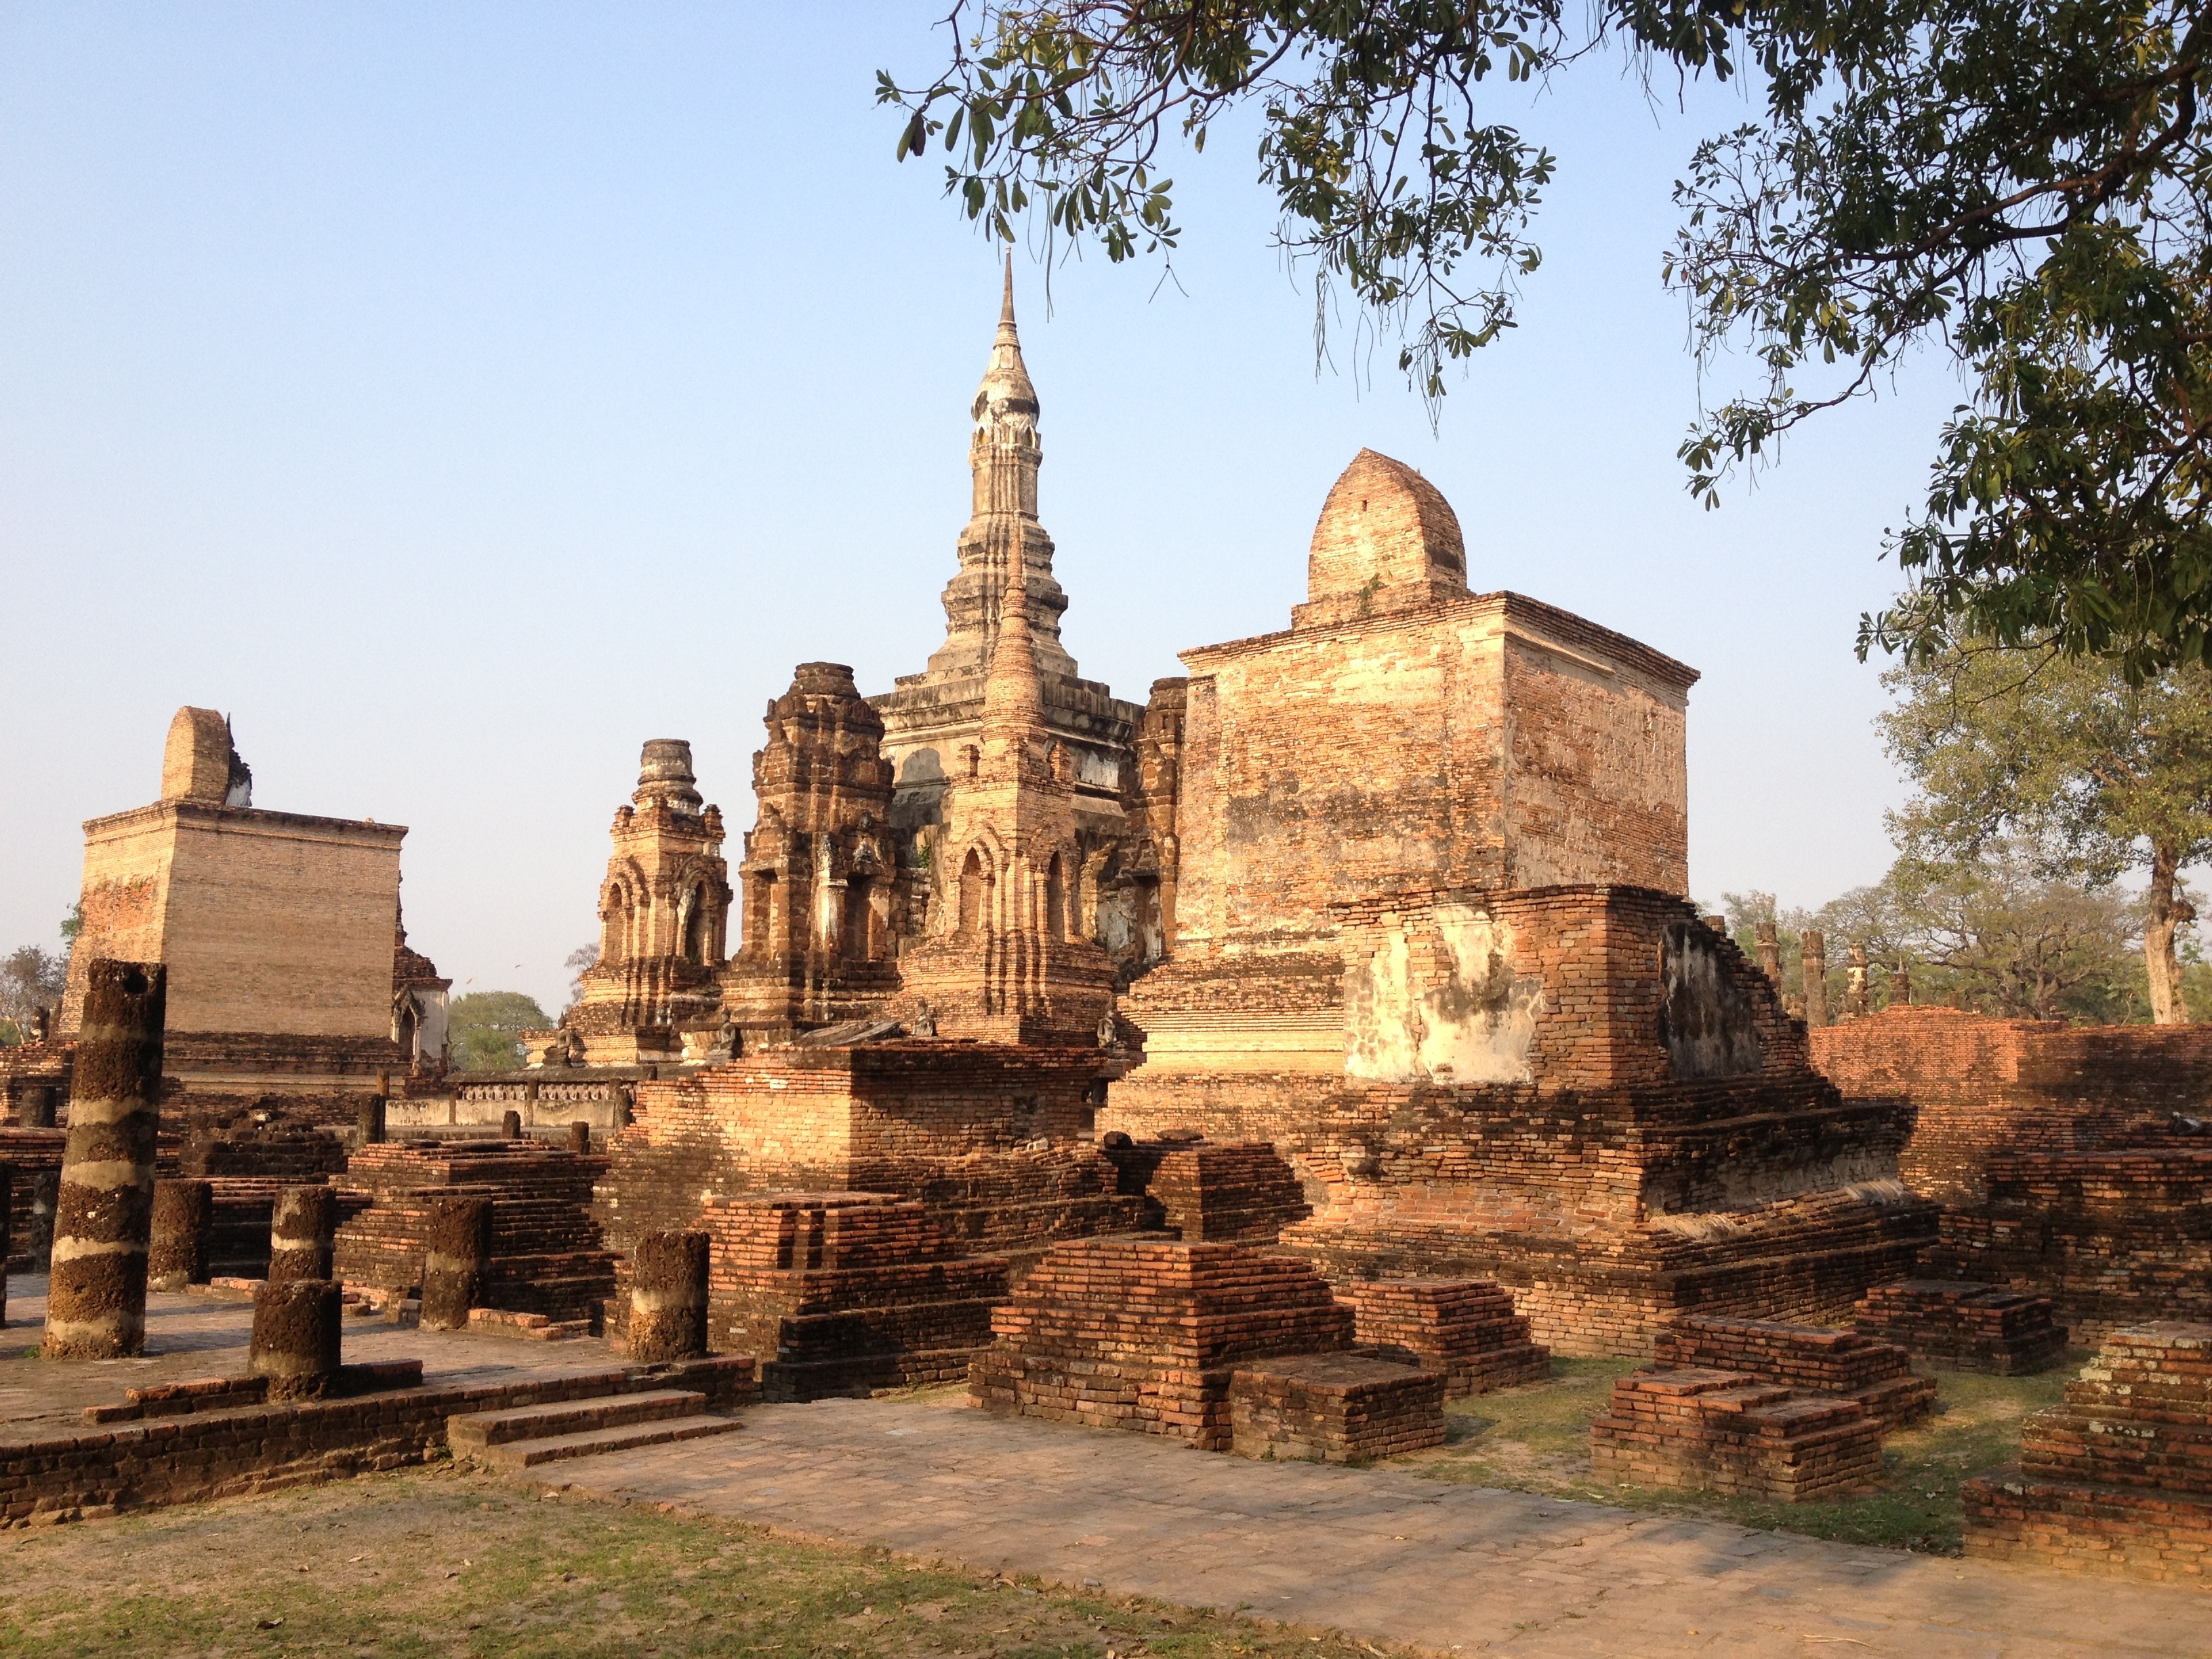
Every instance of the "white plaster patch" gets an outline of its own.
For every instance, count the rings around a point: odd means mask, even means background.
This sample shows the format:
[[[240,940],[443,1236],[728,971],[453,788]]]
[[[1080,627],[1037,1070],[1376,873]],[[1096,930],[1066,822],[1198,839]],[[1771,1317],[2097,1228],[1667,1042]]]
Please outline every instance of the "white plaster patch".
[[[1509,927],[1473,906],[1437,906],[1418,954],[1406,930],[1395,928],[1366,963],[1350,964],[1345,981],[1346,1071],[1348,1075],[1385,1081],[1478,1084],[1526,1082],[1532,1077],[1530,1056],[1541,982],[1517,978],[1510,967],[1512,939]]]

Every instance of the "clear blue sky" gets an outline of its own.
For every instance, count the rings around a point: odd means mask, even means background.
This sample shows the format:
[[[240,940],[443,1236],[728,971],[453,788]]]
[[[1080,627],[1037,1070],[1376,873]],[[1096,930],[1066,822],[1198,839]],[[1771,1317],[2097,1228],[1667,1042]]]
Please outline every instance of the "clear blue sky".
[[[410,934],[465,989],[522,988],[557,1006],[568,950],[590,939],[607,829],[648,737],[691,738],[706,793],[744,825],[762,709],[801,659],[850,662],[868,691],[920,666],[943,632],[938,599],[967,509],[966,415],[998,304],[994,254],[938,192],[938,163],[894,165],[895,122],[872,102],[876,68],[924,75],[941,58],[940,6],[51,4],[17,0],[0,11],[0,945],[49,941],[79,882],[82,820],[151,800],[169,714],[185,702],[230,711],[263,806],[404,823]],[[1479,356],[1435,432],[1382,352],[1363,378],[1348,340],[1316,377],[1309,293],[1279,265],[1246,143],[1224,137],[1180,173],[1186,237],[1173,282],[1096,257],[1054,272],[1017,260],[1025,351],[1043,404],[1043,498],[1082,671],[1139,701],[1182,647],[1279,629],[1302,592],[1306,538],[1328,484],[1363,444],[1419,466],[1456,506],[1477,589],[1515,588],[1627,632],[1703,670],[1691,714],[1692,880],[1700,898],[1756,886],[1813,905],[1887,867],[1881,812],[1899,793],[1869,725],[1882,694],[1850,649],[1857,616],[1892,592],[1880,535],[1914,500],[1955,381],[1931,362],[1884,401],[1831,417],[1714,514],[1688,500],[1674,452],[1701,395],[1680,304],[1659,286],[1672,181],[1697,138],[1744,115],[1732,90],[1654,106],[1615,64],[1596,64],[1543,96],[1500,88],[1500,106],[1560,155],[1517,331]]]

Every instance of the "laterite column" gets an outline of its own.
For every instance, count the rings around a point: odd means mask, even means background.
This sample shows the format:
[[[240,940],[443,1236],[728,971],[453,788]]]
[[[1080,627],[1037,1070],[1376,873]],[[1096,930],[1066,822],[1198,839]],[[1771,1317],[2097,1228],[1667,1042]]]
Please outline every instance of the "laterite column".
[[[569,1126],[570,1150],[577,1155],[587,1154],[591,1149],[591,1127],[588,1121],[575,1121]]]
[[[212,1219],[212,1186],[206,1180],[158,1180],[155,1187],[149,1265],[149,1290],[181,1292],[188,1285],[210,1281],[209,1244]]]
[[[10,1252],[12,1236],[12,1202],[15,1171],[12,1165],[0,1162],[0,1326],[4,1326],[6,1304],[6,1259]]]
[[[381,1072],[375,1092],[361,1102],[357,1109],[357,1127],[362,1145],[381,1144],[386,1139],[390,1086],[389,1072]]]
[[[143,1346],[147,1258],[150,1239],[165,1012],[165,968],[98,957],[90,963],[72,1085],[70,1120],[59,1185],[43,1358],[106,1358],[136,1356]]]
[[[627,1353],[634,1364],[657,1364],[702,1356],[706,1352],[710,1236],[702,1231],[649,1232],[641,1237],[635,1250]]]
[[[340,1367],[342,1296],[340,1286],[326,1279],[300,1278],[266,1283],[256,1292],[248,1360],[249,1375],[269,1377],[270,1400],[314,1398],[326,1392]]]
[[[1830,1024],[1826,995],[1826,955],[1824,934],[1820,931],[1808,929],[1802,934],[1802,950],[1804,1017],[1808,1028],[1826,1027]]]
[[[58,1203],[59,1170],[54,1168],[34,1171],[31,1180],[30,1243],[35,1271],[43,1273],[50,1271],[53,1244],[55,1212]]]
[[[470,1309],[478,1304],[491,1259],[493,1201],[488,1198],[459,1197],[437,1200],[428,1220],[420,1316],[421,1328],[452,1332],[468,1328]]]
[[[514,1140],[521,1139],[523,1133],[521,1112],[509,1109],[502,1114],[502,1135],[505,1139]]]
[[[57,1086],[48,1084],[34,1084],[29,1086],[21,1113],[21,1127],[50,1129],[55,1127]]]
[[[327,1185],[294,1185],[281,1188],[273,1205],[268,1282],[272,1285],[294,1279],[327,1279],[331,1278],[337,1215],[336,1192]]]

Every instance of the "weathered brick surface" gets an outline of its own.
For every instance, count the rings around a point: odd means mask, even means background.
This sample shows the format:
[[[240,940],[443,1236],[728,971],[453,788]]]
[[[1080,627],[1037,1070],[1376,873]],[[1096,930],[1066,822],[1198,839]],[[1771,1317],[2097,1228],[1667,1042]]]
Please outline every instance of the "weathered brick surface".
[[[1807,1394],[1729,1370],[1689,1368],[1635,1372],[1616,1382],[1607,1413],[1592,1421],[1591,1463],[1594,1475],[1632,1484],[1709,1490],[1726,1494],[1798,1502],[1864,1490],[1881,1478],[1881,1423],[1853,1401]]]
[[[1912,1374],[1908,1348],[1852,1330],[1768,1322],[1682,1316],[1658,1334],[1654,1363],[1661,1370],[1712,1369],[1740,1373],[1789,1388],[1853,1400],[1886,1431],[1902,1426],[1932,1410],[1936,1393],[1934,1380]]]
[[[1103,1156],[1115,1167],[1121,1194],[1144,1194],[1151,1202],[1146,1218],[1185,1240],[1273,1243],[1284,1229],[1311,1213],[1294,1170],[1267,1142],[1221,1145],[1175,1141],[1103,1145]]]
[[[1362,1462],[1430,1449],[1444,1443],[1445,1377],[1435,1371],[1364,1355],[1325,1353],[1261,1361],[1234,1370],[1228,1394],[1232,1451],[1245,1457],[1339,1463]]]
[[[1461,1397],[1542,1379],[1549,1375],[1549,1349],[1530,1340],[1530,1322],[1516,1312],[1513,1297],[1493,1281],[1480,1279],[1401,1279],[1356,1280],[1342,1294],[1356,1315],[1355,1339],[1361,1352],[1443,1374],[1448,1397]]]
[[[2212,1575],[2212,1324],[2158,1322],[2113,1334],[2067,1392],[2064,1403],[2031,1415],[2023,1425],[2021,1463],[1970,1480],[1962,1490],[1967,1555],[2021,1561],[2096,1574],[2202,1584]]]
[[[1126,1236],[1057,1244],[993,1316],[994,1346],[976,1358],[969,1374],[969,1395],[984,1409],[1164,1435],[1212,1450],[1228,1449],[1232,1436],[1228,1393],[1235,1372],[1243,1363],[1276,1356],[1346,1352],[1352,1343],[1352,1311],[1333,1299],[1327,1282],[1302,1261],[1233,1244],[1191,1243]]]
[[[2068,1341],[2068,1330],[2053,1323],[2051,1300],[1982,1282],[1915,1279],[1872,1287],[1856,1311],[1855,1328],[1863,1334],[1905,1346],[1922,1363],[1938,1369],[2005,1375],[2027,1374],[2048,1370],[2062,1359]]]

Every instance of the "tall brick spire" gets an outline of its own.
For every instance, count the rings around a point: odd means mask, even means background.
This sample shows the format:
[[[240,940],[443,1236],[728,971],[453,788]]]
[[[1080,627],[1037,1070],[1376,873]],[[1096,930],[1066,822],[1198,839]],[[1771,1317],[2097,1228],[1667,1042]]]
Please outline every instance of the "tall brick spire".
[[[1004,271],[1001,310],[988,362],[971,404],[972,515],[957,544],[959,571],[943,592],[949,628],[945,643],[929,659],[933,675],[981,674],[988,671],[1011,565],[1023,567],[1033,652],[1041,672],[1073,676],[1077,666],[1060,643],[1060,617],[1068,601],[1052,574],[1054,544],[1038,519],[1038,479],[1042,452],[1036,425],[1041,404],[1023,358],[1013,300],[1011,253]]]
[[[981,734],[982,765],[997,775],[1018,779],[1026,770],[1030,743],[1043,729],[1043,701],[1029,616],[1025,577],[1018,561],[1012,563],[1000,606],[1001,618],[986,682]]]

